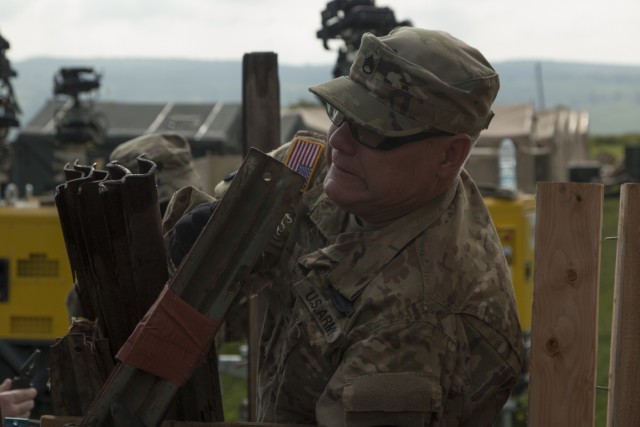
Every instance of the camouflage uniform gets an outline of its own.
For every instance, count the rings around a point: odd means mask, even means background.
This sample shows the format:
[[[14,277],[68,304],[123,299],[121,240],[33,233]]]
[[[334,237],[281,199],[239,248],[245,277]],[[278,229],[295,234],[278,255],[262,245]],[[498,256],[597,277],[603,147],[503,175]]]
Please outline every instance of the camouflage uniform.
[[[317,186],[304,195],[309,209],[308,217],[296,221],[291,233],[292,243],[287,248],[268,293],[269,309],[264,329],[260,374],[260,421],[316,423],[323,426],[418,425],[492,425],[515,383],[521,368],[522,343],[508,270],[499,241],[478,190],[464,172],[455,186],[433,203],[380,230],[363,230],[352,217],[338,210]]]
[[[284,235],[267,247],[267,258],[274,262],[261,265],[250,282],[252,288],[259,289],[267,304],[261,339],[258,390],[258,421],[336,426],[492,426],[520,375],[524,350],[509,270],[494,226],[477,187],[464,169],[445,192],[419,209],[383,227],[366,230],[353,215],[339,209],[322,190],[325,169],[318,171],[298,210],[283,221]],[[339,78],[311,90],[358,124],[383,135],[400,136],[435,128],[475,135],[488,125],[492,115],[490,108],[497,91],[497,75],[474,50],[443,33],[399,30],[403,42],[395,46],[396,38],[388,37],[388,46],[366,34],[349,78]],[[451,55],[450,62],[434,60],[453,81],[436,84],[437,74],[423,73],[393,57],[404,49],[420,51],[425,43],[432,43],[437,56]],[[168,209],[170,221],[165,222],[170,237],[172,223],[190,207],[207,200],[202,194],[181,190]],[[381,105],[373,105],[383,99],[398,101],[393,111],[384,114]],[[284,158],[288,145],[271,154],[280,159]],[[381,95],[366,105],[369,92]],[[422,99],[436,92],[430,103]],[[466,52],[460,60],[459,48]]]

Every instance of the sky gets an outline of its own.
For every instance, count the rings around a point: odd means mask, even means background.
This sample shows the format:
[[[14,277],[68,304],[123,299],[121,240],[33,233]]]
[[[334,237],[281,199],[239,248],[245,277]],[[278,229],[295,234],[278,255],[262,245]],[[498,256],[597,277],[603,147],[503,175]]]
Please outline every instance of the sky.
[[[321,11],[327,7],[327,0],[0,0],[0,33],[12,46],[4,53],[13,62],[37,57],[90,58],[162,58],[208,60],[242,60],[244,53],[261,52],[276,52],[279,64],[296,65],[334,64],[341,41],[331,41],[327,51],[315,34],[321,27]],[[414,26],[446,31],[477,48],[492,62],[512,60],[546,60],[640,66],[640,0],[375,0],[375,6],[392,8],[398,21],[410,20]]]

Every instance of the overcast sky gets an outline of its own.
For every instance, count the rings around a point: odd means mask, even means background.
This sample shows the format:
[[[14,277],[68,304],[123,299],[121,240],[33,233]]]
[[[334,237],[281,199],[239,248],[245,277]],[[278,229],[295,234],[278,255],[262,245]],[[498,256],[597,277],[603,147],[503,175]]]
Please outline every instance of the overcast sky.
[[[41,56],[84,58],[133,57],[241,60],[245,52],[277,52],[279,64],[335,64],[336,51],[326,51],[315,34],[321,27],[320,13],[326,6],[327,0],[0,0],[0,34],[12,44],[6,55],[12,62]],[[376,0],[375,6],[392,8],[398,21],[410,19],[414,26],[444,30],[480,49],[490,61],[526,59],[618,64],[625,65],[640,65],[640,0]]]

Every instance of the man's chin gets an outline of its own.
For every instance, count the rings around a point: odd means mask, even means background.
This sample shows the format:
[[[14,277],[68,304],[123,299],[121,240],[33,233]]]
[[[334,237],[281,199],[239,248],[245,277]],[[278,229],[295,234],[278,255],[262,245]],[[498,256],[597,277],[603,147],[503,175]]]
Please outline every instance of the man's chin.
[[[357,200],[349,193],[343,190],[345,188],[337,188],[331,185],[325,185],[325,192],[330,200],[337,206],[341,209],[347,212],[354,213],[358,204]]]

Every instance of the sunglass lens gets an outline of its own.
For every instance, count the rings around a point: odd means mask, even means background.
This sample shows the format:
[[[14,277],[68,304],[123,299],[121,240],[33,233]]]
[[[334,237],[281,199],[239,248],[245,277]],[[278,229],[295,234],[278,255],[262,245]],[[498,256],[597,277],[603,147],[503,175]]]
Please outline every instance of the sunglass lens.
[[[338,127],[341,126],[344,121],[345,118],[343,114],[338,110],[330,104],[326,103],[326,108],[327,114],[330,119],[334,125]]]

